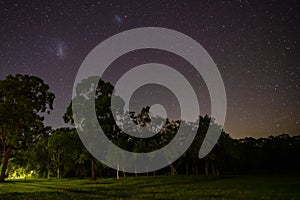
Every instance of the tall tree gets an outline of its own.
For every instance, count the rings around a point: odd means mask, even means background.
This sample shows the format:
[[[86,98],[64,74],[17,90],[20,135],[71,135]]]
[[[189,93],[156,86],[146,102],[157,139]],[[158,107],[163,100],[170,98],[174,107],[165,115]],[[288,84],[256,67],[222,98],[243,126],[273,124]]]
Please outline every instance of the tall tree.
[[[111,100],[113,93],[113,86],[109,83],[102,80],[98,81],[99,77],[94,76],[83,80],[77,85],[76,90],[76,96],[72,100],[67,109],[63,117],[66,123],[74,124],[73,114],[72,109],[72,103],[77,102],[76,106],[81,107],[80,102],[90,101],[94,101],[93,97],[95,93],[95,105],[97,118],[98,122],[93,122],[86,120],[82,121],[82,126],[87,126],[95,123],[99,123],[109,139],[113,141],[118,141],[120,138],[118,133],[120,132],[114,120],[111,110]],[[96,159],[90,154],[86,152],[85,154],[91,162],[91,171],[92,179],[94,180],[96,179],[95,172],[95,165]],[[119,101],[118,105],[122,106],[124,104],[120,98],[117,97],[114,99]],[[83,109],[81,114],[87,111]],[[114,108],[118,110],[118,108]],[[80,99],[80,101],[77,100]]]
[[[21,149],[31,145],[31,143],[36,141],[41,129],[43,129],[43,123],[44,117],[40,115],[45,112],[49,113],[53,108],[53,101],[55,97],[54,94],[49,91],[49,86],[43,82],[43,80],[37,77],[18,74],[14,76],[10,75],[3,80],[0,80],[0,136],[3,150],[2,165],[0,178],[0,182],[4,182],[7,167],[9,159],[13,151],[17,149]]]
[[[41,177],[50,177],[51,173],[52,164],[50,155],[49,154],[47,146],[48,146],[48,141],[50,136],[53,131],[51,127],[45,127],[45,129],[40,131],[42,131],[42,133],[38,141],[36,141],[34,145],[33,143],[26,151],[21,151],[25,153],[25,155],[21,155],[22,159],[18,159],[22,164],[24,167],[24,164],[28,163],[26,169],[34,170],[36,174],[40,176]],[[15,161],[15,158],[14,160],[11,161]]]

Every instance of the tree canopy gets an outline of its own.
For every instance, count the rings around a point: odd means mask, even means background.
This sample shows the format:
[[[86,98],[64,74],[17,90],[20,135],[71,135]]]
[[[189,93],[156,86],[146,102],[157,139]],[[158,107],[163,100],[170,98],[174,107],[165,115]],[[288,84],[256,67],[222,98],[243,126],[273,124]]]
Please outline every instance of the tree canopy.
[[[49,86],[40,78],[33,76],[18,74],[14,76],[10,75],[6,77],[6,79],[0,81],[0,118],[1,122],[0,126],[0,134],[3,152],[1,176],[0,177],[0,182],[4,181],[5,174],[9,158],[13,152],[13,150],[25,148],[31,145],[38,139],[44,126],[43,123],[44,118],[41,114],[45,112],[48,113],[53,109],[53,101],[55,97],[54,94],[49,91]]]

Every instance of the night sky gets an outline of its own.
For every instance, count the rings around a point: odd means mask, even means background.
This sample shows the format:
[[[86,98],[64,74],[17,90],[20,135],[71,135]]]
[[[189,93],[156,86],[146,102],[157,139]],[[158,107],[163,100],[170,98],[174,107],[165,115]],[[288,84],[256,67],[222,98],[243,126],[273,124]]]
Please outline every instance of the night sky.
[[[223,78],[227,95],[228,107],[225,129],[232,137],[239,138],[248,136],[257,137],[282,134],[298,135],[300,128],[300,79],[299,2],[295,1],[198,1],[88,1],[53,1],[0,1],[0,79],[4,79],[7,75],[19,73],[30,74],[41,77],[50,87],[51,91],[56,95],[54,110],[46,120],[46,124],[55,127],[65,126],[62,116],[71,99],[73,84],[77,71],[84,59],[93,48],[104,40],[117,33],[134,28],[151,26],[168,28],[184,33],[199,42],[209,53],[217,65]],[[113,64],[112,69],[105,75],[114,80],[125,66],[133,66],[155,60],[179,68],[184,67],[185,63],[167,52],[141,50],[141,52],[132,52],[127,58],[123,56]],[[202,114],[209,112],[209,97],[202,95]]]

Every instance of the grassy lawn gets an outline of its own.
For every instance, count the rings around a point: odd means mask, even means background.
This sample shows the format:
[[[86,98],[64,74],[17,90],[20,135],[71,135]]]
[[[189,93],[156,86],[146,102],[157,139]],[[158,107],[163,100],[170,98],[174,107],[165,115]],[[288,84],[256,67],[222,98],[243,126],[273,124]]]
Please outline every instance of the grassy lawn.
[[[286,176],[223,176],[217,177],[195,176],[185,176],[180,175],[176,176],[160,176],[138,177],[129,177],[118,180],[111,178],[101,178],[96,181],[72,179],[44,179],[16,180],[12,180],[0,185],[0,199],[79,199],[186,199],[273,199],[300,199],[300,175],[294,176],[290,175]]]

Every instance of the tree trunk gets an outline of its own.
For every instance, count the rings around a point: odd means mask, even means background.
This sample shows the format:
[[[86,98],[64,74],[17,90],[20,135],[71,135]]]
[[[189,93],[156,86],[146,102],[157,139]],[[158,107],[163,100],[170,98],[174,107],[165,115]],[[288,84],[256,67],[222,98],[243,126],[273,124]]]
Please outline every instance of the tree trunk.
[[[217,167],[214,163],[214,162],[211,163],[212,171],[212,175],[215,176],[219,176],[219,171]]]
[[[57,178],[60,178],[60,167],[58,167],[57,170]]]
[[[215,176],[216,176],[216,172],[215,167],[213,161],[211,165],[212,167],[212,175]]]
[[[48,168],[47,177],[49,180],[50,176],[50,169]]]
[[[6,149],[3,159],[2,163],[2,167],[0,179],[0,182],[4,182],[5,180],[5,175],[8,163],[9,157],[10,159],[10,155],[12,151],[12,150],[13,149],[9,148],[7,149]]]
[[[177,171],[175,167],[171,164],[169,165],[170,169],[170,175],[177,175]]]
[[[57,178],[61,178],[61,155],[59,152],[58,157],[57,171]]]
[[[187,164],[185,168],[186,168],[186,175],[190,174],[189,173],[189,165]]]
[[[120,179],[119,174],[119,164],[117,167],[117,180],[119,180]]]
[[[59,153],[56,155],[54,152],[53,154],[53,159],[55,163],[56,167],[56,177],[59,178],[61,177],[61,172],[60,168],[61,162],[60,163],[61,159],[61,154]]]
[[[209,169],[209,164],[208,160],[205,160],[205,175],[209,175],[209,170],[208,167]]]
[[[96,180],[95,171],[95,162],[93,158],[91,158],[91,172],[92,180]]]

